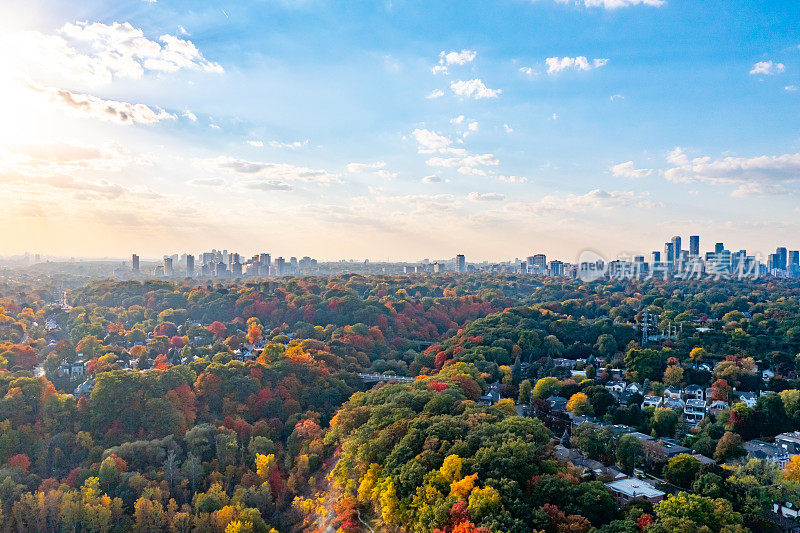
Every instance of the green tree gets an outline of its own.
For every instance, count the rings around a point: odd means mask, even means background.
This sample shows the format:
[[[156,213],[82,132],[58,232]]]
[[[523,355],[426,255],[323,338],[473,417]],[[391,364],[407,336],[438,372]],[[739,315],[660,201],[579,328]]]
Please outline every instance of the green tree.
[[[616,450],[616,455],[617,463],[625,474],[632,476],[636,466],[642,462],[644,451],[642,441],[629,433],[621,436],[617,443]]]
[[[681,453],[669,459],[665,468],[664,473],[665,479],[671,483],[680,487],[687,489],[691,488],[693,483],[699,472],[702,465],[698,459],[687,453]]]

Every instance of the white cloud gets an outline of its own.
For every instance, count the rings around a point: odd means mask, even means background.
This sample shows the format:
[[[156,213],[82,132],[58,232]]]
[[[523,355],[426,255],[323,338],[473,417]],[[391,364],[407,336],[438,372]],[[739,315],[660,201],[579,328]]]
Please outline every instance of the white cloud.
[[[248,188],[263,188],[280,185],[278,183],[296,181],[322,184],[341,183],[340,175],[325,170],[300,167],[288,164],[251,161],[224,156],[220,156],[216,158],[195,160],[197,165],[212,172],[224,171],[237,176],[250,178]]]
[[[471,80],[464,81],[460,80],[451,82],[450,87],[454,94],[458,96],[477,99],[490,98],[497,98],[503,91],[499,89],[490,89],[483,83],[481,79],[476,78]]]
[[[56,108],[78,116],[97,119],[104,121],[126,125],[137,124],[150,124],[165,120],[176,119],[175,115],[158,108],[153,109],[143,104],[133,104],[125,102],[104,99],[91,95],[71,92],[67,90],[53,87],[45,87],[29,83],[29,87],[34,91],[47,97]]]
[[[439,89],[435,89],[425,97],[428,99],[435,99],[441,97],[445,94],[443,90]]]
[[[619,94],[615,94],[610,96],[610,101],[613,102],[617,101],[618,100],[622,100],[626,98],[623,95]]]
[[[493,192],[485,193],[472,192],[467,195],[467,200],[478,201],[501,201],[505,200],[505,195],[500,193],[495,193]]]
[[[497,178],[501,181],[507,183],[515,183],[520,184],[529,182],[527,181],[529,180],[525,177],[513,176],[515,175],[508,176],[502,175],[498,175]]]
[[[712,185],[735,186],[734,196],[783,194],[787,191],[786,186],[797,183],[800,178],[800,153],[771,156],[764,155],[749,158],[737,157],[729,157],[715,160],[708,156],[690,159],[679,146],[669,153],[666,160],[674,166],[663,173],[667,180],[680,183],[704,182]]]
[[[533,69],[532,67],[521,67],[519,70],[520,73],[527,76],[531,77],[535,75],[536,73]]]
[[[479,124],[475,121],[468,123],[468,129],[470,132],[474,132],[478,131]]]
[[[247,141],[247,144],[254,147],[263,147],[264,145],[263,141],[259,140],[249,140],[251,141]]]
[[[654,208],[659,206],[649,198],[647,194],[637,194],[632,191],[613,191],[609,192],[599,189],[594,189],[582,195],[570,194],[563,196],[548,195],[535,202],[524,203],[525,207],[535,212],[590,212],[600,210],[612,210],[622,208]]]
[[[186,30],[184,26],[180,25],[178,27],[179,32],[183,35],[186,36],[190,35],[188,31]]]
[[[428,184],[439,183],[442,181],[440,177],[435,175],[430,175],[421,179],[421,183]]]
[[[614,176],[628,178],[642,178],[651,175],[653,171],[652,169],[637,169],[632,161],[627,161],[629,162],[620,163],[611,167],[610,170]]]
[[[749,72],[750,75],[774,75],[785,71],[785,66],[783,63],[775,62],[769,60],[755,63]]]
[[[465,119],[464,115],[460,115],[451,119],[450,118],[450,123],[453,124],[459,124],[463,123],[464,119]]]
[[[116,78],[140,79],[146,71],[165,72],[175,72],[182,69],[221,73],[225,70],[217,63],[207,60],[192,42],[167,34],[161,35],[157,41],[145,37],[143,31],[127,23],[115,22],[109,25],[101,23],[78,22],[65,24],[54,35],[31,31],[9,34],[2,38],[1,45],[15,50],[18,68],[34,77],[55,75],[95,85],[109,83]]]
[[[373,176],[374,175],[380,178],[390,180],[396,178],[400,174],[397,172],[391,172],[384,169],[380,169],[373,172]]]
[[[277,148],[285,149],[294,150],[306,147],[309,143],[309,138],[301,141],[288,142],[282,142],[273,140],[269,142],[270,147]]]
[[[225,185],[225,181],[221,178],[197,178],[191,180],[187,182],[189,185],[207,187],[219,188]]]
[[[499,165],[499,162],[493,154],[478,154],[474,155],[466,155],[459,157],[449,157],[451,158],[435,157],[431,158],[426,161],[427,165],[435,167],[452,168],[457,168],[459,173],[469,175],[486,175],[486,171],[482,167]]]
[[[795,92],[798,90],[798,86],[794,85],[788,85],[784,87],[784,90],[787,92]]]
[[[354,173],[365,172],[377,169],[381,169],[386,167],[386,163],[382,161],[378,161],[373,163],[350,163],[346,166],[347,172]]]
[[[209,124],[209,127],[213,129],[219,130],[220,128],[221,127],[216,124],[213,123]]]
[[[510,133],[514,131],[508,124],[503,124],[503,127],[506,133]]]
[[[569,57],[550,57],[545,60],[548,74],[556,74],[566,70],[576,70],[587,71],[601,67],[608,63],[608,59],[602,58],[597,58],[589,61],[585,56]]]
[[[435,74],[441,73],[448,74],[448,67],[452,65],[465,65],[473,61],[476,56],[476,51],[464,49],[459,52],[453,51],[448,52],[442,51],[439,56],[439,63],[430,70]]]
[[[191,111],[187,109],[183,114],[184,117],[194,122],[198,120],[196,115]]]
[[[417,128],[412,133],[418,145],[418,153],[431,153],[447,151],[452,142],[450,139],[430,130]]]
[[[553,113],[551,117],[551,121],[552,120],[554,121],[558,119],[558,117],[557,113]]]
[[[625,7],[642,5],[643,6],[660,7],[665,4],[665,0],[582,0],[582,3],[587,7],[602,7],[606,9],[615,9]],[[572,0],[556,0],[561,3],[567,3]],[[581,0],[577,0],[579,4]]]
[[[50,176],[80,171],[117,172],[129,164],[132,160],[127,149],[116,143],[107,143],[102,146],[90,145],[72,141],[57,141],[53,142],[30,144],[24,144],[13,146],[5,153],[0,152],[0,172],[15,172],[28,176]]]

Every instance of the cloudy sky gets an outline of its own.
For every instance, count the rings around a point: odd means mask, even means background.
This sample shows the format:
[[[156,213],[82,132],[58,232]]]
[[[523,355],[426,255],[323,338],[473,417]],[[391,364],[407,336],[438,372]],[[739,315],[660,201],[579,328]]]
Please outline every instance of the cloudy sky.
[[[701,234],[704,249],[721,240],[730,248],[767,253],[776,246],[800,247],[797,194],[800,189],[800,8],[787,1],[605,0],[382,0],[156,0],[4,0],[0,14],[0,255],[24,252],[84,256],[124,256],[134,250],[146,257],[215,247],[279,255],[409,260],[466,254],[469,260],[513,258],[540,251],[572,261],[584,247],[610,254],[656,250],[673,234]]]

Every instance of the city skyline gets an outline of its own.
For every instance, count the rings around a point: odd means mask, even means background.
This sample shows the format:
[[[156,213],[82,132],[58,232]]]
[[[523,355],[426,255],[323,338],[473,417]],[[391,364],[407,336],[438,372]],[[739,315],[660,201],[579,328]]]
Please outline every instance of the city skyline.
[[[662,233],[679,234],[698,227],[718,240],[765,253],[781,244],[781,236],[800,231],[794,199],[800,173],[800,138],[790,118],[800,112],[800,11],[784,2],[693,2],[672,0],[505,1],[463,4],[453,12],[449,3],[380,2],[356,5],[324,0],[257,2],[120,1],[111,9],[98,0],[77,5],[55,0],[9,0],[0,9],[0,92],[4,124],[0,131],[0,196],[5,206],[0,235],[2,256],[37,250],[60,256],[127,256],[131,249],[153,258],[170,249],[209,249],[219,242],[240,250],[308,250],[323,258],[362,257],[403,260],[461,253],[491,261],[503,259],[523,241],[562,258],[587,245],[606,255],[644,249]]]

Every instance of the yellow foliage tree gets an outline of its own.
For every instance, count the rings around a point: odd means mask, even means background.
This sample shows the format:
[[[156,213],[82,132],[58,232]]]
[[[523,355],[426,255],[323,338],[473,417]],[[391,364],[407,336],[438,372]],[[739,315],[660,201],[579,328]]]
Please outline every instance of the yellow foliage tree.
[[[782,471],[783,477],[785,479],[788,481],[800,482],[800,455],[793,455]]]
[[[454,495],[461,499],[464,499],[469,496],[475,486],[478,474],[476,473],[465,477],[459,481],[454,481],[450,484],[451,489],[450,496]]]
[[[453,454],[446,457],[440,470],[440,474],[446,481],[451,482],[461,479],[462,461],[458,455]]]
[[[266,481],[269,475],[270,469],[275,459],[275,455],[273,454],[265,455],[257,453],[255,459],[256,470],[258,475],[262,480],[262,481]]]
[[[582,392],[577,392],[571,396],[568,402],[566,407],[568,411],[574,413],[578,415],[588,414],[590,407],[587,395]]]

